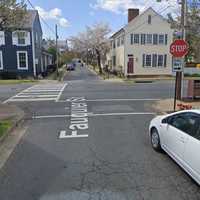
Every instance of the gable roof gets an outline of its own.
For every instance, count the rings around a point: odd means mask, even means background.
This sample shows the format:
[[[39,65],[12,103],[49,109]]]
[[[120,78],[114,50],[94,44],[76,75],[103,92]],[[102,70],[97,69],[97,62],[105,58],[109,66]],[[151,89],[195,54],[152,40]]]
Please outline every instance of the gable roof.
[[[115,37],[119,33],[123,30],[125,30],[126,26],[127,27],[134,21],[138,18],[150,11],[152,11],[156,14],[153,16],[152,17],[158,16],[163,20],[168,23],[167,19],[166,19],[152,8],[153,7],[150,7],[143,12],[137,16],[133,19],[127,24],[122,28],[113,34],[110,38],[111,39]]]
[[[25,18],[22,23],[23,23],[22,27],[25,28],[32,28],[33,26],[33,24],[35,20],[37,15],[38,15],[38,11],[36,10],[27,10],[27,12],[25,16]]]
[[[119,35],[126,30],[123,29],[125,28],[122,28],[116,32],[115,33],[111,35],[110,39],[114,38],[114,37]]]

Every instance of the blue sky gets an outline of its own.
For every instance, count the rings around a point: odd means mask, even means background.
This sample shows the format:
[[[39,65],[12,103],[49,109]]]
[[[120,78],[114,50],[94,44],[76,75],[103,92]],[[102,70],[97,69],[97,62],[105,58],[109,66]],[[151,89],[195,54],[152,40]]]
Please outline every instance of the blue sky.
[[[173,11],[177,12],[177,0],[168,0],[170,1],[163,0],[162,4],[160,3],[156,3],[156,0],[31,0],[32,4],[38,9],[40,14],[50,26],[54,29],[56,22],[58,25],[58,32],[61,39],[65,39],[77,34],[85,29],[85,26],[94,24],[96,22],[104,22],[108,23],[113,31],[117,30],[127,23],[127,9],[131,7],[135,7],[139,8],[143,10],[151,6],[158,11],[169,6],[169,8],[164,13]],[[41,21],[43,28],[44,37],[53,37],[53,34],[45,24]]]

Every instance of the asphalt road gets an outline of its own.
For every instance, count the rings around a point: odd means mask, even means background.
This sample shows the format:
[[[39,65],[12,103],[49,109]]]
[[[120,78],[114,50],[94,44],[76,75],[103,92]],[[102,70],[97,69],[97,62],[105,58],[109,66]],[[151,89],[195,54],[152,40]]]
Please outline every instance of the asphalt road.
[[[51,101],[35,102],[12,102],[25,110],[26,114],[26,125],[28,125],[28,130],[3,168],[0,172],[0,200],[7,200],[125,200],[200,200],[200,194],[199,188],[194,181],[169,158],[166,154],[154,152],[151,147],[148,135],[148,129],[149,121],[153,118],[156,113],[152,106],[156,99],[164,98],[168,98],[173,95],[173,84],[170,82],[157,82],[146,84],[113,83],[104,81],[100,79],[94,74],[84,68],[80,68],[66,76],[65,80],[68,84],[60,97],[58,102]],[[83,106],[82,111],[83,115],[87,112],[89,117],[84,117],[88,129],[78,129],[73,139],[68,137],[73,135],[69,127],[74,123],[74,119],[71,115],[76,115],[77,107]],[[80,102],[75,101],[76,99],[71,97],[79,97]],[[65,133],[61,138],[61,131]]]
[[[0,83],[0,102],[3,102],[12,96],[13,96],[29,87],[33,85],[32,83],[23,83],[21,84],[15,84],[1,85]]]

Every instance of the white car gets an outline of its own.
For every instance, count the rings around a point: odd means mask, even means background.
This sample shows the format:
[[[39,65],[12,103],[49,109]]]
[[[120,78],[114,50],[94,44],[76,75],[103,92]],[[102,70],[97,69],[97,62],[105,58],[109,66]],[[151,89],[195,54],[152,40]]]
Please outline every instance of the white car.
[[[188,110],[186,111],[181,111],[174,113],[162,116],[158,116],[151,121],[149,129],[151,140],[152,147],[157,151],[163,150],[181,166],[200,186],[200,110]]]

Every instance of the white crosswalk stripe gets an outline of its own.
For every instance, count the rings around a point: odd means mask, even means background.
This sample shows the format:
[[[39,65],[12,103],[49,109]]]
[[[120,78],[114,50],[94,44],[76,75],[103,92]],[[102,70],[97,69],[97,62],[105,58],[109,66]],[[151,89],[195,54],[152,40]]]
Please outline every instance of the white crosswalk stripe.
[[[14,96],[5,101],[4,103],[9,102],[17,102],[36,101],[58,101],[67,84],[63,84],[59,83],[60,84],[41,84],[35,85],[27,89],[26,89]]]

